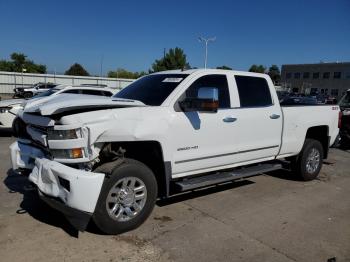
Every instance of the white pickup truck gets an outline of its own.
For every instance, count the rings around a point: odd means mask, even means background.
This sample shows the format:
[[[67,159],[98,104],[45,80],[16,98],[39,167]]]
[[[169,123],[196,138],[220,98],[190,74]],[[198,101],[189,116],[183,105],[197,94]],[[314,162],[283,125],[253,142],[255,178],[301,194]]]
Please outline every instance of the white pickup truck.
[[[10,146],[13,170],[31,169],[29,180],[36,184],[41,198],[53,207],[64,213],[74,227],[83,231],[90,219],[105,233],[116,234],[136,228],[144,222],[150,214],[157,198],[166,198],[177,193],[243,178],[283,168],[282,162],[290,161],[291,170],[303,180],[311,180],[316,178],[328,153],[328,149],[338,135],[339,107],[330,105],[281,107],[269,75],[225,70],[198,69],[183,71],[167,71],[144,76],[131,84],[111,98],[74,95],[60,95],[46,102],[27,107],[16,122],[19,132],[17,141]]]

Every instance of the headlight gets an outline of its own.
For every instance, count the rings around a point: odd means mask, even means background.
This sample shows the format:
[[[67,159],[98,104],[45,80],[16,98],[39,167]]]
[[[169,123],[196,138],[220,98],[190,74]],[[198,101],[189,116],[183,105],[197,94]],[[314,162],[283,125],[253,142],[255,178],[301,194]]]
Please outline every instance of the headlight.
[[[55,159],[70,159],[83,158],[84,154],[83,153],[83,148],[76,148],[72,149],[51,149],[50,151],[52,155]]]
[[[74,139],[81,138],[81,129],[79,128],[80,129],[64,130],[57,130],[49,129],[47,139],[50,140],[61,140]]]
[[[6,113],[13,108],[11,107],[0,107],[0,113]]]

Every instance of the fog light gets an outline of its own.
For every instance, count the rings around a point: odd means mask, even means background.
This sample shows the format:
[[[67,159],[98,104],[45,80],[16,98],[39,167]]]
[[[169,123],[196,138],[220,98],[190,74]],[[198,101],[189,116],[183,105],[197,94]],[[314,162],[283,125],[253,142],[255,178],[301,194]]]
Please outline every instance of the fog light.
[[[67,180],[59,176],[58,177],[60,185],[66,189],[68,191],[70,191],[70,182]]]

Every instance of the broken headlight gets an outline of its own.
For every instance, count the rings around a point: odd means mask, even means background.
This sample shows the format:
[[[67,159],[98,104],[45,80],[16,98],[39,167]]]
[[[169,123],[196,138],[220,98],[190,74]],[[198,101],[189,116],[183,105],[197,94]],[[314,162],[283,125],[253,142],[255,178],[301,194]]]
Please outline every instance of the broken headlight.
[[[0,107],[0,113],[6,113],[12,109],[12,107]]]
[[[47,139],[50,140],[64,140],[81,138],[82,136],[81,129],[79,128],[80,129],[62,130],[56,130],[52,129],[48,130]]]

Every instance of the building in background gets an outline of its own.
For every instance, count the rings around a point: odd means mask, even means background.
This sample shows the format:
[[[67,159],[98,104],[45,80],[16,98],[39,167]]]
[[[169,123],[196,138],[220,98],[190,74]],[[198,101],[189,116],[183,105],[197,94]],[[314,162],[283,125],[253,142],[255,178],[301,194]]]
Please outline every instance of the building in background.
[[[327,95],[334,97],[338,99],[350,88],[350,62],[336,62],[332,63],[303,64],[282,65],[281,76],[281,84],[283,88],[296,93]]]

